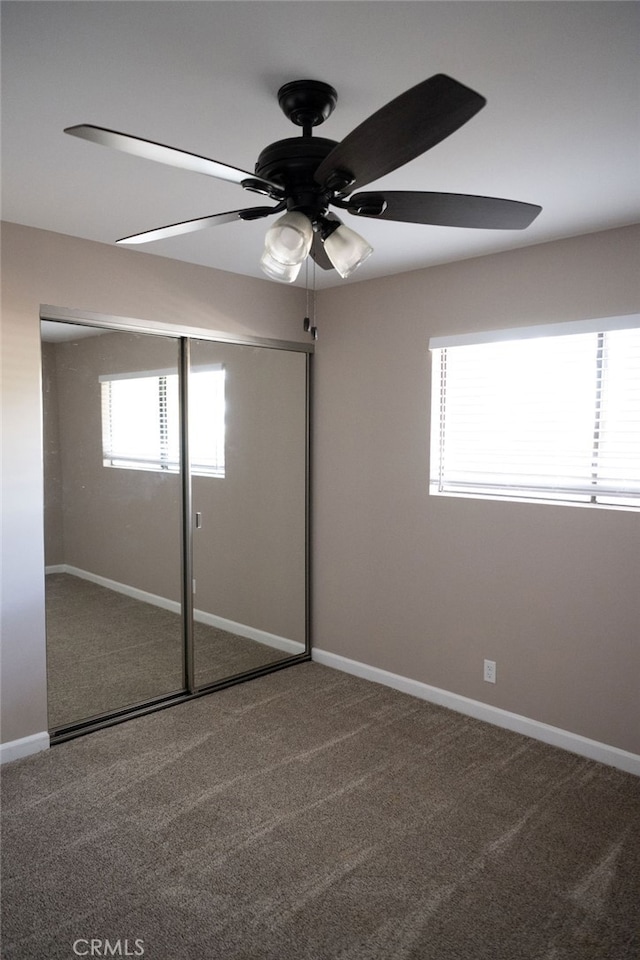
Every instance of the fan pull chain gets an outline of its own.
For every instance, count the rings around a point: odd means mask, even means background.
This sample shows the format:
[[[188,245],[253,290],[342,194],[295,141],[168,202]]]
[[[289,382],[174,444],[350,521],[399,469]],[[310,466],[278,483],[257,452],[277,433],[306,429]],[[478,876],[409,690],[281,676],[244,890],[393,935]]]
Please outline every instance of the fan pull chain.
[[[314,259],[312,263],[312,294],[313,316],[313,325],[310,331],[313,340],[318,340],[317,311],[317,301],[316,278],[316,263]]]
[[[316,282],[315,261],[312,262],[312,287],[311,312],[310,307],[309,272],[309,256],[305,261],[305,277],[306,299],[306,314],[304,319],[303,328],[305,332],[308,332],[313,340],[317,340],[318,336],[318,331],[316,323]]]

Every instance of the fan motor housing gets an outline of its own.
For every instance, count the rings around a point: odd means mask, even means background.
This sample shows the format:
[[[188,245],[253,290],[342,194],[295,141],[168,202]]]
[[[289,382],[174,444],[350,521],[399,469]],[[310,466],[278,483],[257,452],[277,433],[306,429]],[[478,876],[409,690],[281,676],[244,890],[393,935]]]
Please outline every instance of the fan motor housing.
[[[255,168],[256,175],[284,187],[291,209],[302,209],[310,207],[327,208],[328,198],[322,188],[314,179],[314,174],[319,165],[337,144],[336,141],[317,137],[297,137],[274,142],[262,150],[258,158]]]
[[[262,150],[258,158],[255,168],[255,174],[284,186],[306,181],[312,183],[315,171],[319,165],[338,143],[336,141],[315,137],[297,137],[274,142]]]

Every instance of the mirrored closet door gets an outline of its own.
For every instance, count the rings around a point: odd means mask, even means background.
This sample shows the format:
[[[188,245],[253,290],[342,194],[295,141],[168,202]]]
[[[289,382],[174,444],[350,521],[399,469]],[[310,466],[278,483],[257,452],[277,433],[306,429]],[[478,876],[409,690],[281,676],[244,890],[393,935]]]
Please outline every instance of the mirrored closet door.
[[[298,352],[195,340],[191,342],[189,392],[189,449],[193,496],[194,656],[195,682],[198,687],[305,652],[306,502],[306,355]]]
[[[98,324],[42,320],[46,599],[49,726],[53,737],[179,700],[308,656],[308,392],[309,350],[143,333]]]
[[[179,469],[179,340],[59,323],[42,323],[44,419],[45,543],[49,725],[55,728],[183,689],[183,632],[181,610],[181,485]]]

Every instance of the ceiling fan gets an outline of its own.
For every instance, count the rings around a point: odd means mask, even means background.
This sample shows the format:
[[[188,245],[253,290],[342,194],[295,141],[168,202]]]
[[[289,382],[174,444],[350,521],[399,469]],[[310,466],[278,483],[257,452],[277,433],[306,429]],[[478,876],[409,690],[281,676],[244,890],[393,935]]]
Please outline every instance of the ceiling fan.
[[[168,146],[93,125],[82,124],[65,128],[66,133],[151,160],[240,184],[244,189],[269,197],[276,204],[234,210],[173,224],[123,238],[117,243],[138,244],[171,237],[238,220],[252,220],[283,213],[267,232],[261,267],[273,279],[293,283],[308,254],[322,269],[333,269],[346,278],[373,252],[368,243],[330,211],[331,206],[355,216],[414,223],[488,229],[524,229],[540,214],[541,206],[504,199],[460,194],[406,191],[353,192],[411,161],[456,131],[486,104],[485,98],[447,75],[437,74],[414,86],[379,109],[340,142],[313,136],[313,129],[329,118],[337,102],[337,93],[327,82],[300,79],[283,85],[278,92],[279,105],[289,120],[302,128],[302,136],[276,141],[261,150],[253,173]]]

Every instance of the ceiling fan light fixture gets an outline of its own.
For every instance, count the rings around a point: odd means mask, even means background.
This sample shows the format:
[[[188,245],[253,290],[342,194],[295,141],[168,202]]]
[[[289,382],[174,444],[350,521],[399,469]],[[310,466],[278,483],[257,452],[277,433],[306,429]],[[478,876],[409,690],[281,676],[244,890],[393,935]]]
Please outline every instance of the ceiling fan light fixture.
[[[121,239],[118,243],[139,243],[168,238],[236,220],[253,220],[287,211],[267,232],[260,266],[270,278],[292,283],[308,255],[323,270],[335,269],[345,279],[373,252],[372,246],[327,210],[331,205],[357,216],[419,224],[491,229],[524,229],[542,210],[537,205],[504,199],[457,194],[410,191],[364,192],[352,193],[390,173],[429,150],[467,122],[487,103],[484,97],[445,74],[436,74],[401,94],[372,114],[340,142],[313,136],[313,128],[331,116],[338,97],[332,86],[317,80],[296,80],[282,86],[277,95],[286,117],[302,129],[302,137],[276,141],[260,151],[254,174],[215,160],[152,141],[89,124],[81,124],[66,128],[65,133],[146,159],[231,182],[277,201],[275,206],[235,210],[182,222]],[[314,230],[318,236],[314,246]]]
[[[324,248],[335,269],[343,279],[348,277],[373,253],[373,249],[365,239],[344,224],[341,223],[324,238]]]

